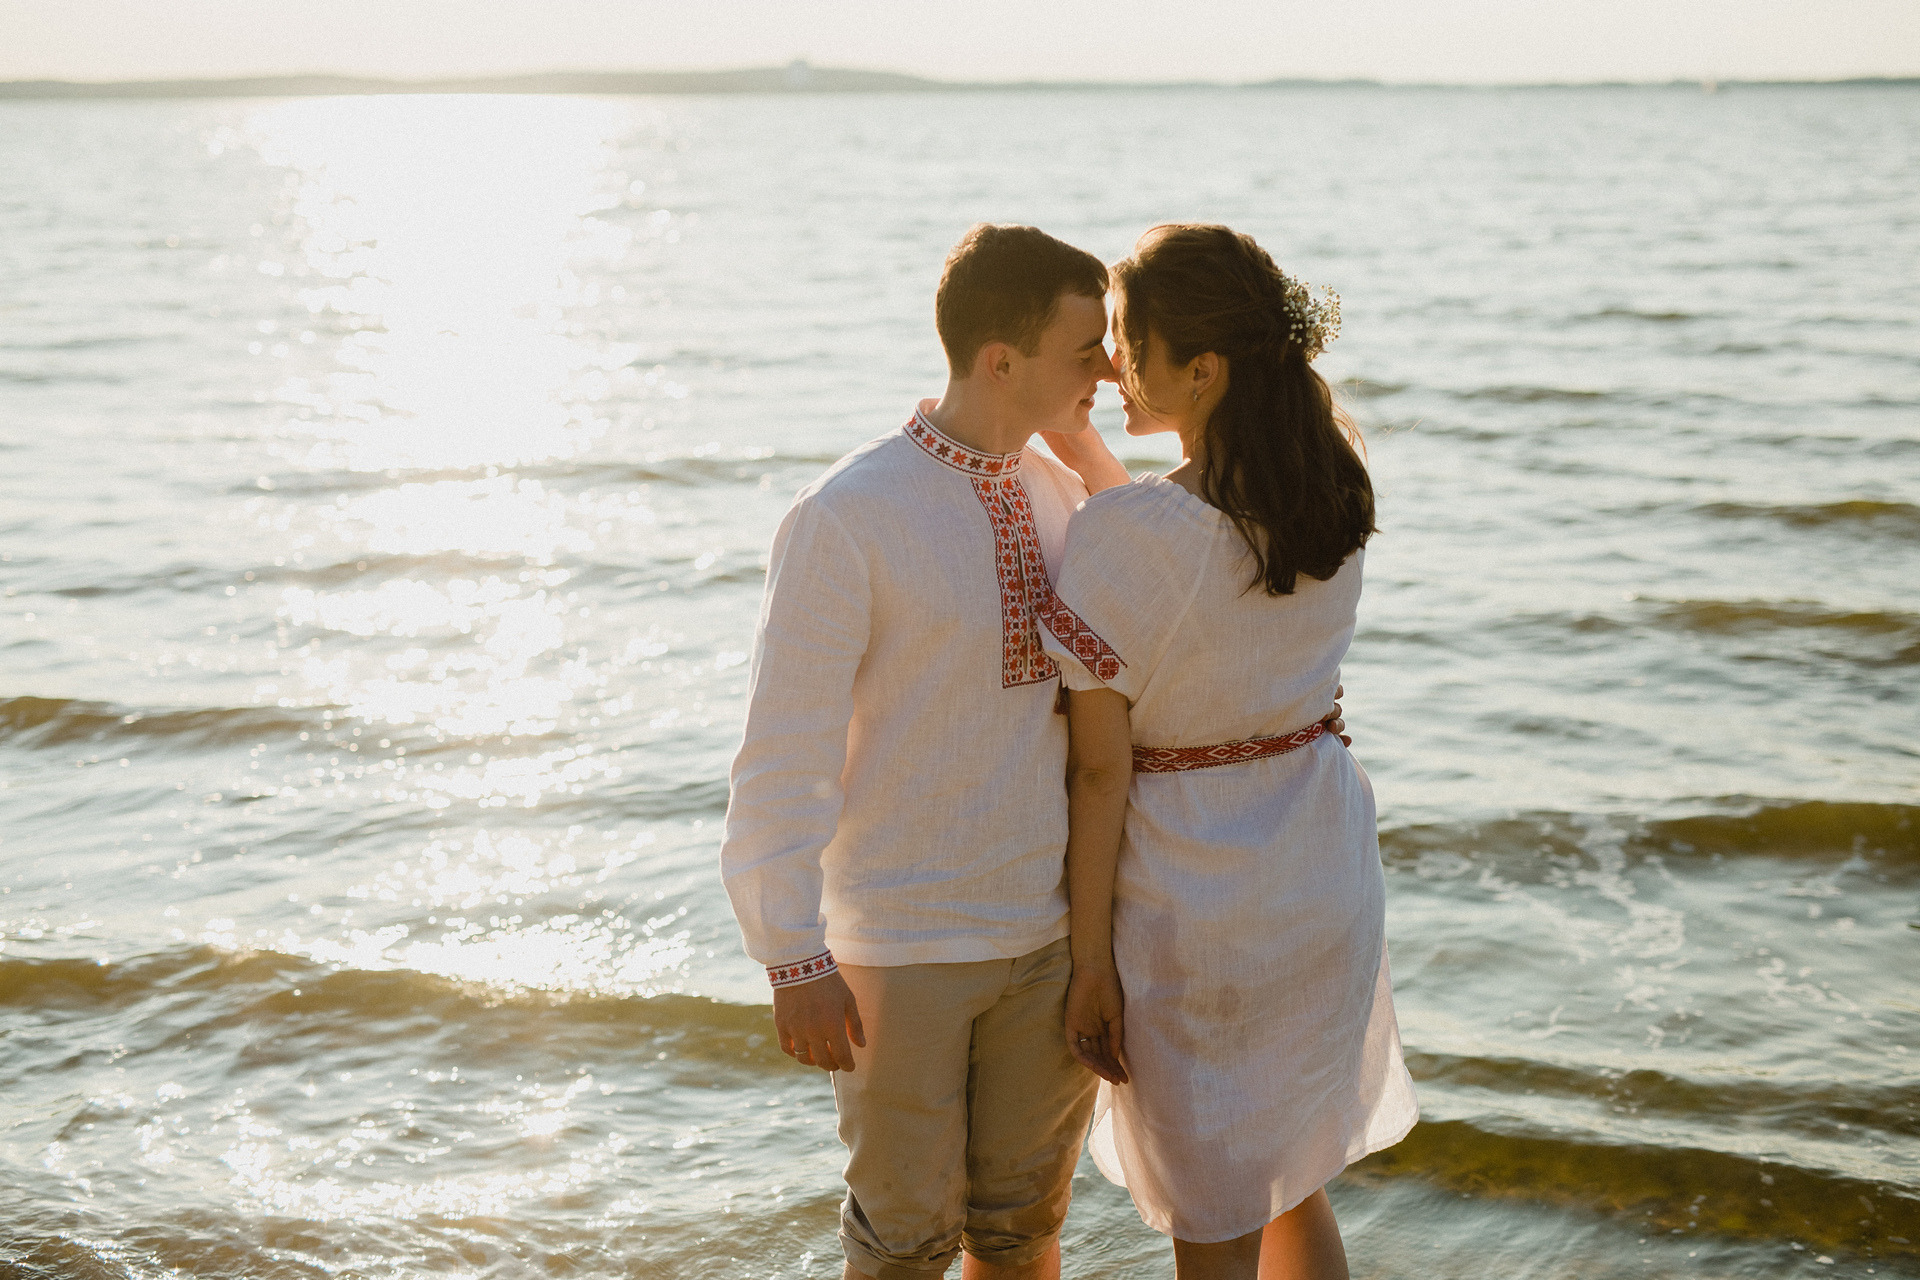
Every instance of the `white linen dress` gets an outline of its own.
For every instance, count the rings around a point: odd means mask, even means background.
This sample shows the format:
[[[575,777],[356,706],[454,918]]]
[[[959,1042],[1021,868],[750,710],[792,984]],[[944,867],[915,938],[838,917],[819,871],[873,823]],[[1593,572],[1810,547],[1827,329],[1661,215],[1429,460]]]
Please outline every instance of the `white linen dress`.
[[[1191,1242],[1218,1242],[1250,1233],[1299,1204],[1356,1159],[1401,1140],[1418,1119],[1412,1084],[1402,1060],[1384,943],[1384,892],[1371,783],[1338,738],[1324,735],[1288,753],[1185,771],[1134,774],[1115,884],[1113,949],[1125,996],[1124,1036],[1132,1083],[1101,1086],[1090,1146],[1100,1170],[1128,1190],[1149,1227]],[[1356,552],[1328,582],[1300,576],[1295,593],[1275,598],[1251,583],[1254,563],[1229,518],[1172,482],[1153,474],[1092,496],[1071,519],[1056,592],[1097,640],[1042,633],[1069,689],[1113,688],[1129,698],[1135,747],[1197,747],[1289,733],[1312,726],[1330,711],[1355,624],[1364,553]],[[1112,678],[1103,681],[1076,657],[1076,648]]]

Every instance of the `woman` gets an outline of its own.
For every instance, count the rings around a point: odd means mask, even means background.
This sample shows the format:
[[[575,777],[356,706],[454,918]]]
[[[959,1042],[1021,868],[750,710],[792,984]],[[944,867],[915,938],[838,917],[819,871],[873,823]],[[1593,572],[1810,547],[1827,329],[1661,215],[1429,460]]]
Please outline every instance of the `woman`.
[[[1073,516],[1057,586],[1063,635],[1045,637],[1071,695],[1069,882],[1074,969],[1066,1029],[1074,1054],[1103,1077],[1091,1146],[1102,1172],[1128,1188],[1147,1225],[1173,1236],[1180,1280],[1220,1277],[1346,1277],[1345,1253],[1323,1186],[1351,1161],[1400,1140],[1418,1118],[1394,1019],[1383,937],[1383,890],[1370,783],[1340,741],[1318,723],[1332,704],[1355,619],[1365,541],[1374,530],[1372,487],[1327,387],[1309,365],[1338,327],[1337,298],[1316,299],[1249,238],[1218,226],[1166,225],[1148,231],[1114,272],[1120,377],[1129,434],[1177,431],[1184,451],[1179,467],[1098,492]]]

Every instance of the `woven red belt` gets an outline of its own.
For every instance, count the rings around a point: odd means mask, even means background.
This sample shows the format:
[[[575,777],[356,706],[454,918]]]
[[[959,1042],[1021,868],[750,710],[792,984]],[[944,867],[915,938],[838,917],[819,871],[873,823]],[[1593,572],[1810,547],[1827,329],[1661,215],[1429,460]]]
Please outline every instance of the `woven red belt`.
[[[1309,744],[1325,734],[1326,726],[1321,722],[1283,736],[1257,738],[1204,746],[1171,748],[1134,747],[1132,752],[1134,773],[1159,773],[1197,770],[1250,761],[1287,753]]]

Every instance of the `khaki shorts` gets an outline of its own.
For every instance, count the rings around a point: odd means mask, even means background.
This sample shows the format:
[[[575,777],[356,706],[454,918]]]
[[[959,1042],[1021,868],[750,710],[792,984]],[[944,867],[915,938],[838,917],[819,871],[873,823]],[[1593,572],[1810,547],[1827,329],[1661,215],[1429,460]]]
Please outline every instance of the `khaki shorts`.
[[[1097,1079],[1066,1052],[1062,1007],[1071,967],[1068,941],[1062,939],[1027,955],[1008,960],[887,967],[839,966],[856,999],[868,1044],[854,1051],[856,1071],[833,1073],[841,1139],[850,1149],[840,1235],[849,1265],[876,1280],[921,1280],[944,1272],[961,1249],[996,1266],[1018,1266],[1044,1255],[1062,1227],[1071,1193],[1070,1182],[1089,1123]]]

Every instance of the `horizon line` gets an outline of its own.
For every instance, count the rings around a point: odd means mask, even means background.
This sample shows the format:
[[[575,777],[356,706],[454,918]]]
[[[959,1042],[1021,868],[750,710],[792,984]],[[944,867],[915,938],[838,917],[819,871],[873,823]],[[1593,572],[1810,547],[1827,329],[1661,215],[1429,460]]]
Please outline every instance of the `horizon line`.
[[[182,77],[91,81],[42,78],[0,81],[0,98],[262,97],[484,93],[525,94],[619,94],[933,92],[1311,88],[1495,90],[1500,89],[1658,88],[1815,87],[1920,86],[1920,73],[1815,78],[1675,77],[1635,80],[1400,81],[1366,77],[1275,77],[1253,80],[944,80],[900,72],[814,66],[802,59],[784,65],[700,70],[548,71],[410,78],[325,72],[298,72],[215,77]]]

